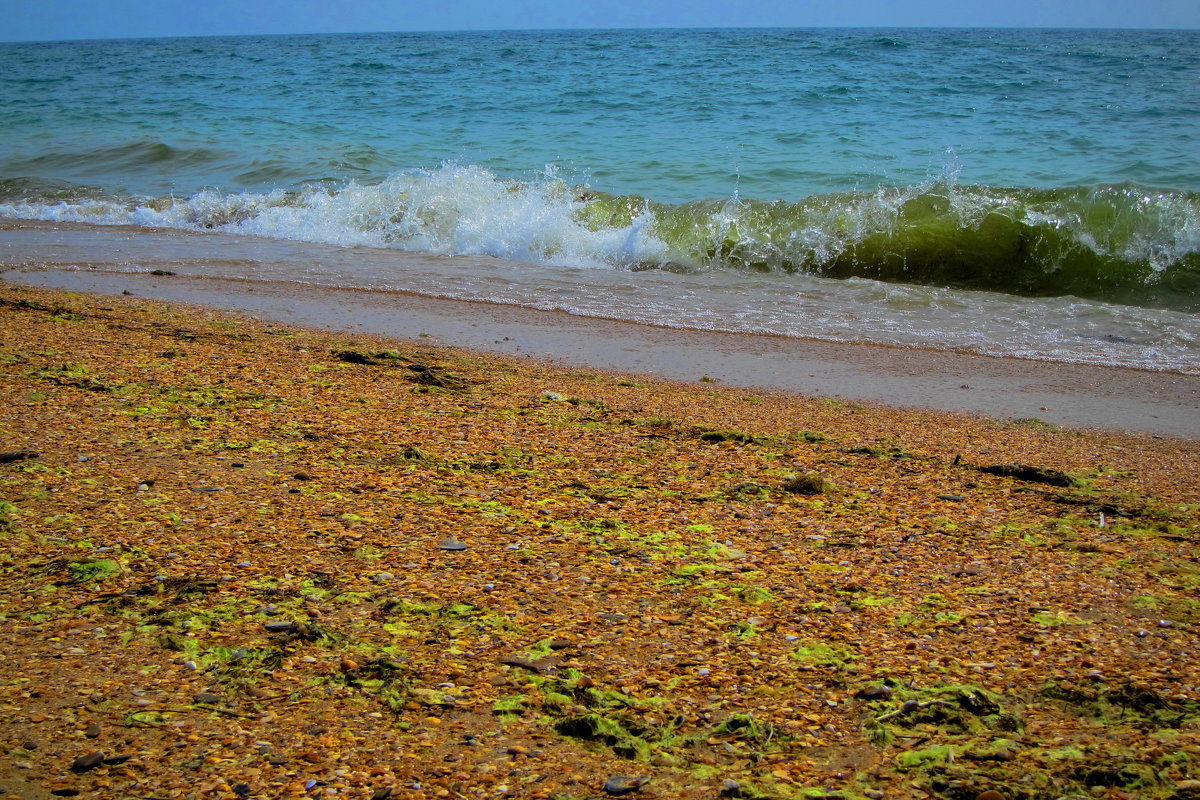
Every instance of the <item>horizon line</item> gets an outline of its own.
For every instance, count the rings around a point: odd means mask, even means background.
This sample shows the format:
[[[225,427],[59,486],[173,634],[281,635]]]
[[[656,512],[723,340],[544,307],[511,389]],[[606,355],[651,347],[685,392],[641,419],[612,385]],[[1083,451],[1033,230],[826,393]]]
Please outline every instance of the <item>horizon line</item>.
[[[60,44],[76,42],[125,41],[206,38],[232,38],[286,36],[351,36],[407,34],[488,34],[511,33],[556,33],[658,31],[787,31],[849,30],[876,31],[886,30],[1005,31],[1023,30],[1032,31],[1127,31],[1177,33],[1200,32],[1200,27],[1119,27],[1100,25],[1091,26],[957,25],[915,25],[807,25],[651,26],[488,28],[472,28],[452,29],[424,28],[393,30],[349,30],[221,33],[183,33],[152,35],[118,36],[101,35],[61,39],[0,39],[0,44]]]

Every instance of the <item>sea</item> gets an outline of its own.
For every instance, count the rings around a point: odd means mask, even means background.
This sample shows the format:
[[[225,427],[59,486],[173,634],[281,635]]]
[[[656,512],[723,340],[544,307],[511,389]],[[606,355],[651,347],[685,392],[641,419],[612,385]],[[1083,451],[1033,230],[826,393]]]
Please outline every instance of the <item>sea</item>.
[[[0,218],[81,223],[0,230],[0,267],[152,272],[341,287],[493,302],[654,325],[845,342],[859,342],[1200,374],[1200,31],[980,29],[688,29],[413,33],[216,37],[0,44]]]

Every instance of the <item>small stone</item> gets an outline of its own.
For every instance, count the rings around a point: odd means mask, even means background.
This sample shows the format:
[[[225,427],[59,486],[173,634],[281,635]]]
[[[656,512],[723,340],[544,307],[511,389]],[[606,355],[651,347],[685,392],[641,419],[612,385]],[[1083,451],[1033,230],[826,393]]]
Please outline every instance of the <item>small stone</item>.
[[[251,787],[245,783],[237,783],[231,787],[234,793],[241,797],[248,797],[251,793]]]
[[[264,623],[264,628],[271,633],[281,633],[291,631],[296,625],[290,621],[272,621]]]
[[[193,698],[193,702],[199,704],[217,704],[221,703],[221,698],[213,693],[205,692],[197,693]]]
[[[547,666],[544,662],[538,661],[532,661],[519,656],[508,656],[500,659],[500,663],[504,665],[524,669],[536,673],[541,673],[545,671]]]
[[[371,796],[371,800],[387,800],[392,797],[392,787],[382,787],[375,790]]]
[[[93,722],[87,726],[84,732],[85,736],[90,739],[94,739],[100,736],[102,731],[101,726],[97,723]]]
[[[618,774],[609,777],[604,781],[603,790],[608,794],[614,796],[619,796],[629,794],[638,790],[644,785],[650,781],[650,776],[631,776]]]
[[[855,693],[855,698],[866,700],[875,700],[888,697],[891,693],[890,687],[886,686],[874,686],[862,689]]]
[[[961,502],[965,500],[964,496],[956,494],[940,494],[936,497],[939,499],[951,502]]]
[[[111,766],[122,764],[133,758],[133,754],[119,754],[121,755],[110,756],[103,759],[102,763],[106,765]]]
[[[382,572],[373,576],[372,580],[377,583],[380,583],[394,580],[395,576],[389,572]]]
[[[104,754],[99,750],[76,757],[72,762],[70,768],[74,773],[84,773],[101,765],[104,760]]]
[[[885,796],[883,792],[878,790],[867,790],[863,792],[863,795],[871,800],[882,800]]]
[[[994,790],[988,790],[978,794],[975,800],[1007,800],[1001,792]]]
[[[438,544],[438,549],[445,551],[461,551],[467,549],[467,545],[464,543],[454,538],[447,538],[442,540]]]

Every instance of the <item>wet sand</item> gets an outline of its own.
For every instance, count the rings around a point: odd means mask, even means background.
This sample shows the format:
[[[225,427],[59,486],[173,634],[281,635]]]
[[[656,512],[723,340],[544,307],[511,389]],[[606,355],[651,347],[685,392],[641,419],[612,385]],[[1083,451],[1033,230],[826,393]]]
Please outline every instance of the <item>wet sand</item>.
[[[1200,438],[1200,376],[990,357],[976,355],[753,335],[670,329],[492,304],[449,300],[406,294],[323,288],[291,284],[79,270],[25,268],[6,271],[2,279],[12,283],[98,294],[121,294],[240,311],[265,321],[436,342],[447,345],[535,358],[561,366],[579,366],[692,381],[702,381],[880,403],[898,407],[970,413],[998,419],[1037,419],[1064,426],[1128,431],[1193,439]]]

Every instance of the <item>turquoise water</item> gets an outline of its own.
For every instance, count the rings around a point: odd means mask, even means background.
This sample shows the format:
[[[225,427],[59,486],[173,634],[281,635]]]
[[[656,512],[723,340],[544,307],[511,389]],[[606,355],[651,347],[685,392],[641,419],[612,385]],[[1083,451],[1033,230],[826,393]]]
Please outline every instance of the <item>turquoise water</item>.
[[[0,45],[0,216],[205,231],[338,245],[372,252],[350,260],[316,257],[292,264],[240,259],[238,276],[412,290],[674,325],[904,344],[1193,371],[1200,363],[1200,32],[963,30],[737,30],[435,33],[140,40]],[[416,251],[456,257],[418,270],[399,254]],[[225,275],[235,268],[195,258],[189,270]],[[153,268],[133,260],[110,268]]]

